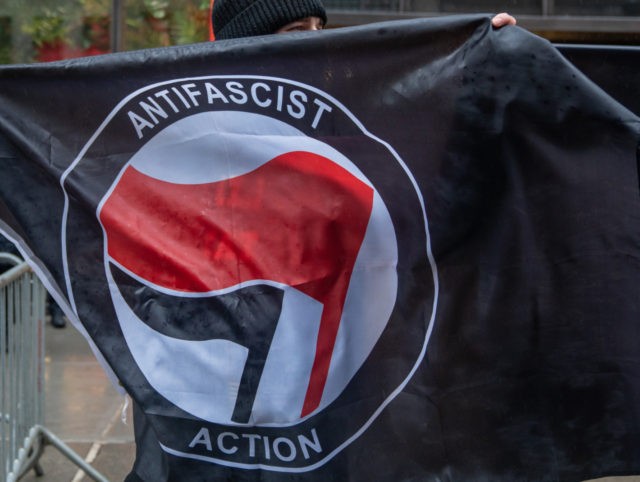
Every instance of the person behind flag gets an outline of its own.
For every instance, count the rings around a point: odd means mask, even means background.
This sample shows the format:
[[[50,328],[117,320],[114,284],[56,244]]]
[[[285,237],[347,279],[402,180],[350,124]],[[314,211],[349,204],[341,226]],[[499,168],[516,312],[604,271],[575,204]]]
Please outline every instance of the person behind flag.
[[[327,22],[327,15],[324,6],[320,0],[215,0],[212,9],[212,26],[216,40],[221,40],[264,35],[289,33],[299,31],[318,31],[323,29]],[[508,25],[516,25],[516,18],[506,13],[500,13],[492,18],[492,25],[497,28]]]

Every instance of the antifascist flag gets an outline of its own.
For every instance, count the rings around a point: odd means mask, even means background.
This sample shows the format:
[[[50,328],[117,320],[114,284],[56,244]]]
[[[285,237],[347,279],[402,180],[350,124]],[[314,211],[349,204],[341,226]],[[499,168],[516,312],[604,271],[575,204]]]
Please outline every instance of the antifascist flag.
[[[137,459],[128,480],[360,481],[459,480],[572,480],[640,473],[640,221],[638,163],[639,119],[576,69],[550,44],[513,26],[494,31],[486,17],[464,17],[396,22],[322,32],[237,40],[0,69],[0,228],[20,248],[69,315],[84,329],[106,364],[134,400]]]

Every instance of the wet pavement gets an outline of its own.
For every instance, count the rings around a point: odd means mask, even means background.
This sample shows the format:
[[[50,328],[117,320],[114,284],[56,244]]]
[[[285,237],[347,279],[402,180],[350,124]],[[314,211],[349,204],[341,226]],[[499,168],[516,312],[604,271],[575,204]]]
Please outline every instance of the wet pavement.
[[[131,408],[125,406],[125,398],[115,388],[94,356],[83,336],[70,323],[64,328],[54,328],[47,322],[45,330],[45,427],[64,442],[110,481],[122,481],[131,469],[135,456]],[[45,474],[37,478],[33,470],[22,479],[26,482],[78,482],[91,480],[53,446],[47,446],[39,463]],[[126,424],[122,421],[124,408]]]

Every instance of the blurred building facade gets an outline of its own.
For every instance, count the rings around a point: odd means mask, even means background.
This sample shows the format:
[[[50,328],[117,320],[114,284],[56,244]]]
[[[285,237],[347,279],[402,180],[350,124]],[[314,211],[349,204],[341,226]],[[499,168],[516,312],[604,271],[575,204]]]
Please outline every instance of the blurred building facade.
[[[0,63],[23,63],[47,61],[119,51],[199,42],[209,40],[209,20],[210,0],[41,0],[25,2],[21,0],[0,0]],[[506,10],[517,17],[519,25],[554,42],[632,45],[640,45],[640,0],[325,0],[332,27],[353,25],[388,20],[465,13],[494,13]]]

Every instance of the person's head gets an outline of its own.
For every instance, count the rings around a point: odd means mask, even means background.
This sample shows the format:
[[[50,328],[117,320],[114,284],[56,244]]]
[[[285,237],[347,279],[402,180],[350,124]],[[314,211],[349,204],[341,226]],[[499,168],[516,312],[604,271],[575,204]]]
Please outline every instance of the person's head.
[[[327,21],[326,12],[321,0],[215,0],[213,5],[212,18],[213,31],[216,39],[224,39],[237,38],[305,30],[317,30],[322,28]]]

